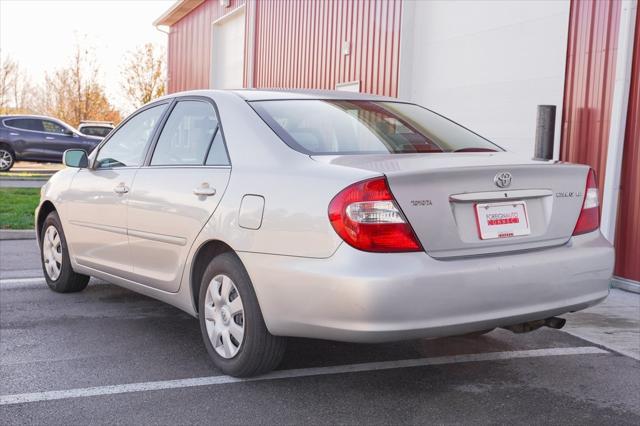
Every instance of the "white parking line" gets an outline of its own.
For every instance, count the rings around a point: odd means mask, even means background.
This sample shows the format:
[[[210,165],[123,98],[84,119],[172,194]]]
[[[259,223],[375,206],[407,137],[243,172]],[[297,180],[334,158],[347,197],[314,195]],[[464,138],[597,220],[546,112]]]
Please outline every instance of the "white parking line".
[[[566,348],[556,348],[472,354],[401,360],[377,362],[310,368],[275,371],[262,376],[242,379],[223,375],[185,379],[147,382],[52,391],[17,394],[0,396],[0,405],[9,405],[74,398],[120,394],[138,392],[228,384],[234,383],[282,379],[373,371],[436,365],[465,363],[566,355],[605,354],[610,352],[596,347],[570,347]]]
[[[14,284],[25,283],[40,282],[44,281],[44,276],[40,276],[38,277],[13,278],[1,279],[0,280],[0,284]]]
[[[28,278],[14,278],[0,279],[0,290],[26,289],[39,288],[46,288],[46,282],[44,277],[30,277]],[[91,285],[109,284],[104,281],[95,279],[92,278]]]
[[[595,344],[604,347],[620,354],[636,360],[640,361],[640,357],[638,354],[620,347],[620,345],[612,345],[611,342],[604,341],[596,337],[580,332],[580,330],[572,330],[562,329],[561,331],[570,335],[577,337],[581,339]]]
[[[33,287],[37,284],[42,284],[46,282],[43,276],[42,277],[16,278],[0,279],[0,289],[6,289],[29,288]]]

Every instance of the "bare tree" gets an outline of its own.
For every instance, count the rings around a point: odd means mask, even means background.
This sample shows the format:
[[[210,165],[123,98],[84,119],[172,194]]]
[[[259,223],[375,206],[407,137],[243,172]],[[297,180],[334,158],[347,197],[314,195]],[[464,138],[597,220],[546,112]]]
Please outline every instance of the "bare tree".
[[[17,72],[17,63],[9,57],[1,57],[0,72],[0,113],[6,113],[9,106],[11,95],[11,88],[14,84]]]
[[[102,86],[98,81],[98,69],[94,62],[90,51],[77,46],[69,66],[58,69],[52,73],[45,76],[45,84],[42,92],[40,108],[44,113],[54,116],[75,126],[84,120],[120,121],[120,113],[108,100]]]
[[[16,61],[9,57],[2,57],[0,60],[0,114],[15,113],[26,113],[33,112],[33,96],[35,88],[28,76]]]
[[[122,86],[129,101],[135,109],[156,98],[165,94],[165,54],[164,49],[159,48],[151,43],[147,43],[128,54],[126,62],[122,70],[122,75],[123,79]]]

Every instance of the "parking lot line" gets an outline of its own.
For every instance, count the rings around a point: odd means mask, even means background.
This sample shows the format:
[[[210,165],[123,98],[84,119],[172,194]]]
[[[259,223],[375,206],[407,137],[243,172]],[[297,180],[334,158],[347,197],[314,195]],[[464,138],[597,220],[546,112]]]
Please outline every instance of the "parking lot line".
[[[587,336],[583,333],[575,331],[562,329],[561,331],[568,334],[590,342],[595,344],[606,348],[612,351],[633,359],[640,361],[640,356],[632,351],[619,347],[615,347],[609,342],[604,341],[593,336]]]
[[[43,276],[42,277],[22,278],[16,278],[0,279],[0,289],[28,288],[32,287],[37,284],[44,284],[45,280]]]
[[[224,375],[172,380],[135,383],[51,391],[6,395],[0,396],[0,406],[75,398],[183,388],[229,384],[234,383],[283,379],[316,376],[386,370],[437,365],[493,361],[552,356],[598,354],[607,354],[611,352],[596,347],[588,346],[584,347],[555,348],[470,354],[377,362],[320,367],[274,371],[262,376],[251,378],[236,378]]]
[[[42,275],[41,277],[15,278],[0,279],[0,290],[26,289],[39,288],[46,289],[46,283],[45,279]],[[109,284],[105,282],[100,280],[92,280],[90,285],[96,285]]]

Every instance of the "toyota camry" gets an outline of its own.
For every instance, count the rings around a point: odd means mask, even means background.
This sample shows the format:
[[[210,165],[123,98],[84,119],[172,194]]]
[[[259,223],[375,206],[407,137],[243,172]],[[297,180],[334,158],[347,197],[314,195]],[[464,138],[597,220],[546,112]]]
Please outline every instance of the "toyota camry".
[[[545,326],[560,328],[565,321],[557,316],[586,308],[607,298],[614,259],[613,249],[599,231],[599,196],[594,173],[589,166],[531,159],[508,152],[474,132],[424,107],[392,98],[342,92],[237,90],[177,93],[148,104],[123,121],[90,155],[79,149],[65,151],[65,167],[45,184],[36,214],[36,227],[46,281],[53,292],[81,292],[93,276],[176,306],[198,318],[204,343],[215,365],[228,375],[249,376],[266,372],[279,365],[289,336],[356,342],[381,342],[489,332],[499,326],[521,333]]]

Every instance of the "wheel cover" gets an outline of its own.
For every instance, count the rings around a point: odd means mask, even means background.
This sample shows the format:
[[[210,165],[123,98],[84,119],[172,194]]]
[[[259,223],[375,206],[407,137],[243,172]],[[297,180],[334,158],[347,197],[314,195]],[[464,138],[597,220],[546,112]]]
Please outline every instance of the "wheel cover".
[[[10,167],[12,163],[12,158],[11,154],[7,150],[1,149],[0,150],[0,170],[4,170]]]
[[[42,244],[42,252],[45,269],[50,279],[54,281],[57,280],[60,275],[63,261],[61,240],[58,231],[55,226],[51,225],[46,229]]]
[[[239,351],[243,342],[245,329],[243,305],[240,295],[233,281],[227,275],[221,274],[214,277],[208,285],[204,306],[204,315],[207,334],[213,347],[220,356],[227,359],[233,358]]]

